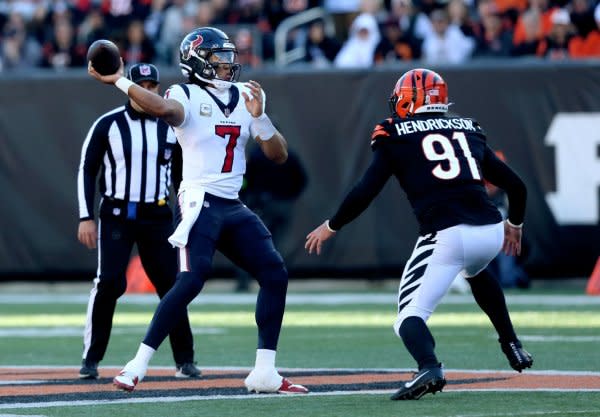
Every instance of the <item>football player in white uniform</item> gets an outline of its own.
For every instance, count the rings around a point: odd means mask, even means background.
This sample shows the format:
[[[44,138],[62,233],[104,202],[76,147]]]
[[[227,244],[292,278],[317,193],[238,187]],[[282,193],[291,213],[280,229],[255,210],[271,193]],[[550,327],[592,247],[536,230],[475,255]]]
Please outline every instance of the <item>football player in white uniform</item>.
[[[182,150],[182,179],[178,194],[181,221],[169,241],[179,249],[179,271],[176,283],[160,302],[146,335],[135,356],[113,380],[117,388],[132,391],[145,375],[150,359],[178,320],[187,313],[187,305],[199,294],[210,271],[214,252],[218,250],[257,279],[260,286],[255,315],[258,331],[258,343],[255,366],[244,382],[249,392],[307,393],[307,389],[282,377],[275,368],[275,355],[284,312],[288,278],[283,259],[274,247],[270,233],[259,218],[238,199],[246,164],[244,147],[251,137],[258,142],[266,156],[275,162],[284,163],[287,157],[287,142],[265,114],[265,94],[258,82],[237,83],[241,67],[236,61],[237,50],[225,33],[215,28],[205,27],[194,30],[185,37],[180,46],[180,68],[187,79],[187,83],[170,86],[163,98],[138,87],[122,76],[122,68],[115,74],[102,76],[89,65],[88,73],[100,81],[117,86],[148,113],[161,118],[173,127]]]

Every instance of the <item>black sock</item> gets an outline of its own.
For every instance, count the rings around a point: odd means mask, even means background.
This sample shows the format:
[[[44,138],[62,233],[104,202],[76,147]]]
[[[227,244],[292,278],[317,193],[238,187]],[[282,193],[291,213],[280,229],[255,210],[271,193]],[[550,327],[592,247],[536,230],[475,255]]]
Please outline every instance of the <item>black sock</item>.
[[[503,291],[497,280],[485,269],[477,275],[467,279],[471,287],[472,293],[477,303],[490,319],[498,334],[500,343],[506,343],[517,340],[517,338],[507,308]]]
[[[422,318],[413,316],[404,319],[400,327],[399,333],[408,351],[417,362],[419,369],[439,366],[439,362],[434,352],[435,342],[432,335]]]

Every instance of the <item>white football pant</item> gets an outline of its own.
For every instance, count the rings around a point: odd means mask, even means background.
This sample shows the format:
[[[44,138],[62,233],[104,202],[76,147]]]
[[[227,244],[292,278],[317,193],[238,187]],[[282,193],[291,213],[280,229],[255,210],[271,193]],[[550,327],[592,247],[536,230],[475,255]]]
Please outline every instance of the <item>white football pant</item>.
[[[399,287],[398,300],[398,315],[393,329],[398,336],[400,325],[404,319],[411,316],[421,317],[424,321],[428,319],[450,287],[454,279],[459,273],[468,278],[474,276],[480,272],[495,258],[502,248],[504,236],[504,224],[500,223],[480,226],[464,225],[458,225],[433,233],[418,238],[412,254],[405,266]]]

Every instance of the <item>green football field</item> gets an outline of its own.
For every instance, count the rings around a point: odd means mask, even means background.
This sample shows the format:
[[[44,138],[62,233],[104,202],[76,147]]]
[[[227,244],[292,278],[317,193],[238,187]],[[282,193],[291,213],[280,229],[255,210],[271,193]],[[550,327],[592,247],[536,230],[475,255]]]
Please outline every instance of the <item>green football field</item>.
[[[302,397],[230,395],[194,395],[194,391],[159,391],[153,396],[142,395],[143,381],[135,392],[121,397],[92,399],[85,390],[101,389],[112,395],[109,378],[135,354],[156,305],[156,299],[150,295],[126,295],[118,305],[108,352],[100,367],[101,380],[92,385],[72,385],[82,393],[38,399],[34,396],[53,386],[62,386],[66,382],[44,381],[50,385],[39,385],[22,376],[40,367],[62,370],[68,383],[78,384],[76,373],[80,361],[87,294],[81,291],[57,292],[33,287],[32,291],[11,291],[0,294],[0,416],[179,416],[440,416],[456,417],[533,416],[600,416],[600,297],[585,296],[582,291],[556,288],[509,292],[507,298],[514,324],[524,345],[534,356],[534,367],[529,375],[555,379],[552,386],[534,378],[526,387],[505,385],[495,389],[480,390],[474,385],[453,385],[452,377],[444,392],[415,401],[391,402],[389,396],[401,381],[374,389],[343,390],[322,388]],[[329,373],[363,370],[372,372],[409,371],[415,366],[391,327],[395,317],[395,291],[388,288],[347,291],[341,286],[322,290],[290,289],[277,360],[278,367],[303,376],[318,371],[325,382]],[[255,293],[241,295],[209,290],[188,307],[194,332],[198,366],[205,371],[234,369],[240,382],[254,361],[256,334],[253,314]],[[428,322],[437,343],[436,352],[451,376],[454,371],[502,371],[501,375],[513,375],[498,345],[493,328],[468,295],[449,294]],[[170,369],[172,362],[169,344],[164,343],[150,364],[157,369]],[[30,396],[10,396],[9,391],[26,389]],[[578,384],[568,382],[579,376]]]

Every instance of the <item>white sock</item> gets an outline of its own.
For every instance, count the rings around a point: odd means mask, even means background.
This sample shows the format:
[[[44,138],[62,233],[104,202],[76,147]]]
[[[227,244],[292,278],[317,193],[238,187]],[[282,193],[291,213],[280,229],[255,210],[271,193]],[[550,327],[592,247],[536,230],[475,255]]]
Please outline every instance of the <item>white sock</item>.
[[[147,345],[141,343],[135,357],[130,363],[135,365],[135,367],[145,372],[152,357],[156,350]]]
[[[275,350],[261,349],[257,349],[256,354],[255,369],[275,369],[275,362],[276,352]]]

